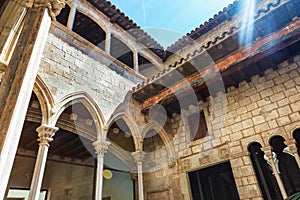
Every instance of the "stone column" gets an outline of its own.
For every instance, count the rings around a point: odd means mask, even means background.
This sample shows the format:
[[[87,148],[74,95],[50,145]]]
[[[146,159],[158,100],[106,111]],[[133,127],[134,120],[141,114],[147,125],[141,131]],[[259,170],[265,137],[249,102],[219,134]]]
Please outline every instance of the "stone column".
[[[77,7],[78,5],[76,1],[72,1],[70,4],[70,12],[68,17],[67,26],[70,30],[72,30],[74,23],[76,13]]]
[[[287,198],[287,194],[282,181],[276,166],[274,160],[272,149],[273,148],[269,146],[267,147],[262,148],[262,150],[265,154],[265,155],[268,159],[269,161],[274,175],[280,189],[281,193],[283,197],[283,199]]]
[[[293,154],[296,161],[298,165],[298,166],[300,170],[300,159],[297,148],[296,144],[296,140],[295,139],[291,139],[289,140],[284,142],[288,147],[292,154]]]
[[[135,71],[138,72],[139,72],[139,68],[138,57],[138,51],[137,50],[133,50],[133,66]]]
[[[111,32],[109,29],[106,33],[105,46],[105,52],[110,55],[111,41]]]
[[[8,59],[10,55],[10,48],[13,44],[17,36],[20,29],[20,25],[24,15],[26,12],[25,1],[20,0],[10,1],[12,0],[8,1],[3,10],[1,10],[0,17],[0,39],[1,37],[0,44],[0,57],[2,61],[7,62]],[[10,13],[14,13],[13,15]]]
[[[145,154],[145,152],[139,150],[137,151],[132,153],[132,157],[133,156],[135,161],[137,164],[138,183],[138,188],[139,200],[144,200],[144,196],[143,183],[143,171],[142,164],[144,160]]]
[[[0,135],[0,199],[4,199],[5,192],[14,160],[22,129],[35,80],[42,56],[43,51],[51,24],[51,21],[64,5],[64,0],[59,1],[45,0],[29,0],[26,4],[29,8],[24,19],[24,25],[16,44],[15,48],[2,81],[0,88],[0,125],[1,123]]]
[[[55,133],[58,129],[57,127],[52,127],[47,125],[43,125],[36,129],[38,133],[39,139],[38,138],[39,143],[39,147],[37,156],[33,175],[28,199],[31,200],[38,200],[41,188],[44,173],[46,161],[47,160],[48,150],[50,145],[49,144],[53,139],[53,137]]]
[[[134,185],[134,199],[138,199],[138,195],[139,197],[138,192],[138,181],[137,183],[138,178],[137,173],[131,173],[130,176],[131,174],[131,179],[132,179],[134,183],[133,187]]]
[[[103,170],[104,160],[104,156],[107,151],[110,142],[104,140],[100,140],[93,143],[93,145],[95,148],[97,156],[97,170],[96,185],[95,200],[102,200],[102,196],[103,180]]]

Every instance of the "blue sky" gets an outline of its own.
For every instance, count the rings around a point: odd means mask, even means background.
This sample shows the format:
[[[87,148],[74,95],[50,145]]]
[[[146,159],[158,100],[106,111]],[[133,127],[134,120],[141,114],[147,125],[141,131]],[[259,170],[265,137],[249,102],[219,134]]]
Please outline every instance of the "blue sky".
[[[203,23],[234,1],[232,0],[109,0],[130,18],[147,32],[155,39],[165,47],[169,46],[182,36],[191,31]]]

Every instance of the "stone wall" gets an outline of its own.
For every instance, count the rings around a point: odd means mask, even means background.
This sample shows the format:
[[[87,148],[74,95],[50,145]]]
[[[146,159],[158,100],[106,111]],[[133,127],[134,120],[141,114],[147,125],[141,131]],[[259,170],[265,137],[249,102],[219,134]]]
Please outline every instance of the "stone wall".
[[[131,89],[139,79],[133,76],[134,81],[124,77],[125,71],[122,76],[108,67],[109,62],[114,63],[98,52],[97,47],[92,47],[81,38],[77,36],[77,39],[72,36],[76,33],[64,29],[63,30],[52,24],[51,28],[44,51],[38,74],[49,88],[53,96],[55,103],[57,103],[64,97],[73,93],[82,91],[90,95],[100,108],[106,120],[109,120],[111,114],[118,105],[123,101],[127,91]]]
[[[175,116],[171,120],[170,131],[176,133],[172,140],[177,161],[176,167],[172,167],[165,168],[153,173],[145,174],[145,194],[155,191],[160,192],[170,191],[171,199],[190,199],[189,183],[186,172],[192,171],[214,165],[221,162],[230,161],[238,191],[241,199],[262,199],[262,198],[253,167],[248,152],[248,145],[254,142],[258,142],[264,147],[269,145],[269,139],[277,134],[288,140],[292,138],[292,132],[300,123],[300,56],[298,55],[280,64],[275,72],[271,67],[265,71],[265,75],[261,77],[258,75],[251,77],[251,82],[241,82],[238,88],[231,87],[227,89],[226,99],[220,92],[215,98],[210,97],[206,102],[199,102],[199,109],[204,111],[208,127],[208,136],[193,142],[187,148],[181,144],[189,140],[189,131],[186,123],[180,123],[181,118],[186,118],[188,114],[193,112],[193,108],[180,116]]]

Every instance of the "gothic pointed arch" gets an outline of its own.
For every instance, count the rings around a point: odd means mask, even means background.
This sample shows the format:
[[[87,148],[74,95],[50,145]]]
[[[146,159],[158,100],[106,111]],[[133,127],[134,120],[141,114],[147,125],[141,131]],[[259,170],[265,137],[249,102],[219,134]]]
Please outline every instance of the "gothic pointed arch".
[[[159,136],[162,140],[165,146],[167,151],[168,151],[169,157],[171,159],[175,159],[175,152],[174,148],[172,144],[171,138],[167,133],[164,128],[159,128],[159,127],[154,124],[156,123],[152,123],[146,126],[145,126],[141,133],[142,137],[144,138],[147,134],[148,132],[153,130],[157,132]]]
[[[85,92],[77,92],[68,95],[61,99],[55,106],[55,113],[53,119],[51,123],[55,125],[57,121],[60,116],[65,109],[74,104],[79,103],[83,104],[87,110],[88,110],[92,117],[95,124],[95,127],[97,132],[97,136],[98,138],[103,136],[103,133],[102,129],[104,126],[105,119],[100,109],[97,104],[90,95]]]
[[[137,125],[135,124],[133,119],[131,118],[129,114],[128,114],[124,111],[119,111],[121,112],[114,113],[110,119],[108,120],[107,125],[108,129],[118,120],[123,120],[126,125],[127,125],[130,130],[131,134],[133,138],[135,149],[136,150],[142,149],[141,148],[141,137],[140,137]],[[106,138],[108,133],[109,132],[106,132]]]
[[[121,62],[125,64],[129,67],[133,69],[134,68],[133,51],[134,48],[129,45],[123,38],[115,34],[112,34],[111,41],[110,52],[111,56],[112,56]]]
[[[51,121],[50,120],[52,113],[52,109],[54,105],[54,101],[51,93],[44,81],[43,81],[39,75],[37,75],[33,90],[39,101],[41,107],[42,115],[42,124],[47,124]]]

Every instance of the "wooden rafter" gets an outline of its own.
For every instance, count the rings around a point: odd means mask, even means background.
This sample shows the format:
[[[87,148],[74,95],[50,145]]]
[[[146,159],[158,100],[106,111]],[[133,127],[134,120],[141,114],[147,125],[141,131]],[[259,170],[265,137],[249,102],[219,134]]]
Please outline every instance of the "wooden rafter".
[[[220,61],[216,65],[217,69],[221,72],[222,77],[227,77],[234,73],[239,72],[246,66],[254,64],[258,61],[283,49],[299,41],[300,41],[300,22],[299,20],[273,34],[261,39],[257,41],[253,44],[231,55]],[[200,73],[197,73],[185,78],[185,79],[174,85],[161,91],[158,95],[153,96],[149,98],[144,101],[141,107],[141,111],[146,112],[153,105],[159,103],[164,99],[165,104],[169,103],[176,100],[174,93],[180,89],[185,87],[192,82],[199,80],[201,80],[208,75],[213,73],[215,71],[211,68],[209,68]],[[206,87],[204,81],[199,81],[198,85],[194,85],[194,90],[196,91],[205,87]],[[273,44],[277,41],[276,45]]]

